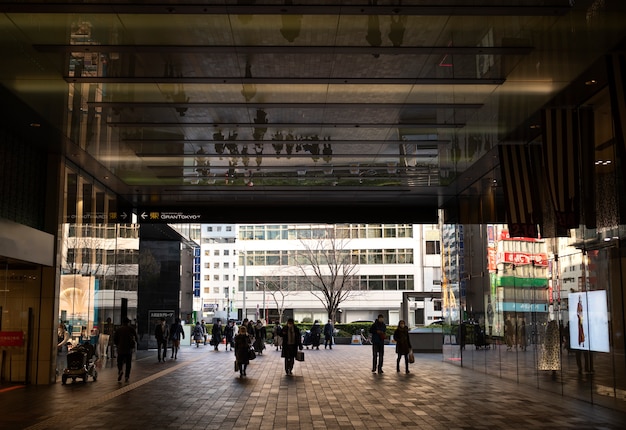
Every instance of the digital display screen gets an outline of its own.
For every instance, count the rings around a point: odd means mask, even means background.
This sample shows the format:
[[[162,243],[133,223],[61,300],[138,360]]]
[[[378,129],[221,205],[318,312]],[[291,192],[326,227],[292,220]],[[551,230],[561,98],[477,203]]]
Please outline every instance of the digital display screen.
[[[568,295],[569,305],[569,324],[570,346],[571,349],[605,352],[610,352],[607,304],[607,296],[605,290],[600,290],[576,293],[571,293]]]

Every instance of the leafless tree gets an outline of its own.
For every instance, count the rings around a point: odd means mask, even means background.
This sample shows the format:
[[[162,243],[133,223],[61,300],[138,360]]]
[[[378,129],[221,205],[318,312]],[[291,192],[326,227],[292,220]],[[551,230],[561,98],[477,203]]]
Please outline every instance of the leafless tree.
[[[334,225],[327,230],[324,238],[302,240],[302,249],[297,251],[296,264],[303,276],[304,281],[310,288],[313,295],[321,301],[327,312],[328,318],[334,321],[336,313],[342,303],[355,294],[359,294],[357,277],[358,267],[353,261],[351,249],[346,249],[347,240],[337,237]]]
[[[286,303],[286,298],[294,291],[289,285],[285,278],[280,276],[267,276],[258,282],[263,282],[266,293],[270,295],[276,306],[279,316],[279,322],[282,322],[285,309],[289,303]]]

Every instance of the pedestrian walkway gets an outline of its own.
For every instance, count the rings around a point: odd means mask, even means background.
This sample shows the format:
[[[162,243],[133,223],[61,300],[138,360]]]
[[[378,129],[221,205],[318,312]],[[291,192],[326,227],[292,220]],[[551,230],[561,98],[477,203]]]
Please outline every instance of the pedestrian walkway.
[[[441,354],[418,354],[409,374],[396,372],[394,346],[386,347],[384,374],[371,373],[371,350],[369,346],[337,345],[331,350],[305,350],[305,362],[296,362],[292,377],[285,375],[281,354],[268,344],[268,349],[249,364],[247,377],[242,378],[233,370],[234,354],[223,350],[215,352],[212,347],[182,347],[177,359],[158,363],[156,351],[139,351],[128,383],[118,383],[116,367],[109,361],[100,369],[97,381],[60,383],[47,386],[0,386],[0,428],[4,430],[23,429],[146,429],[269,429],[522,429],[624,429],[626,414],[546,392],[443,362]]]

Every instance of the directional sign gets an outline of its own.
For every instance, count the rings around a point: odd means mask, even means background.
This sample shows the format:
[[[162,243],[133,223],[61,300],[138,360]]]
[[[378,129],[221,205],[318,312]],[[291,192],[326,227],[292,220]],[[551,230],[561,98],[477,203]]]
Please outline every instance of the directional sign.
[[[116,210],[111,210],[108,212],[107,221],[109,223],[132,223],[132,218],[133,212],[130,207],[121,207]]]
[[[200,211],[196,211],[192,209],[186,210],[180,210],[176,211],[172,210],[162,211],[161,210],[152,208],[153,209],[140,209],[138,212],[138,219],[139,223],[197,223],[202,222],[203,215]]]

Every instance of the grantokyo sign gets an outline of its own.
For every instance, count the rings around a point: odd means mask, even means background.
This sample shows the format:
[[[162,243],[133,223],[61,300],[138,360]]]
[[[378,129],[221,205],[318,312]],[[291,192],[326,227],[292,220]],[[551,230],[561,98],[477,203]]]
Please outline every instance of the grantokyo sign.
[[[167,223],[186,222],[201,222],[203,216],[199,213],[195,213],[179,211],[172,211],[144,210],[139,212],[138,217],[140,223],[144,222],[147,223],[154,223],[163,222]]]

